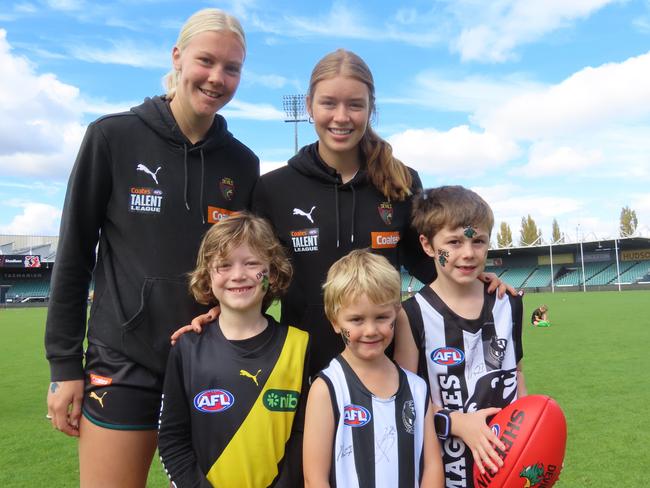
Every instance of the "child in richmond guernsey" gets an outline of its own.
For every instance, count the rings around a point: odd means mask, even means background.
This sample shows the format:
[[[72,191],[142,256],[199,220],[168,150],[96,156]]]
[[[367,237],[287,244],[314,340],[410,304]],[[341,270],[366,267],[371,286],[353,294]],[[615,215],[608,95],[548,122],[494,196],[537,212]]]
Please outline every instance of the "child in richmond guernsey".
[[[437,278],[413,297],[404,302],[397,325],[394,357],[398,363],[428,379],[435,410],[434,425],[442,446],[446,487],[473,486],[473,463],[483,474],[487,468],[494,472],[504,464],[499,453],[503,454],[505,447],[487,425],[486,419],[526,393],[521,362],[523,355],[521,338],[523,309],[521,296],[506,296],[499,298],[486,292],[484,285],[475,278],[484,271],[494,218],[490,207],[478,194],[459,186],[447,186],[422,192],[414,199],[413,224],[419,234],[422,248],[436,262]]]
[[[174,486],[255,488],[301,486],[301,437],[303,409],[301,395],[305,391],[308,333],[279,323],[261,312],[289,286],[291,267],[269,224],[264,219],[242,212],[212,226],[205,235],[199,250],[196,269],[191,275],[190,288],[196,300],[206,304],[219,303],[222,311],[213,325],[205,328],[202,334],[185,334],[171,350],[164,383],[159,432],[159,450],[162,462]]]
[[[412,373],[402,370],[383,353],[393,338],[395,318],[400,307],[400,276],[387,259],[364,250],[356,250],[332,264],[323,287],[325,312],[346,347],[318,376],[311,386],[307,404],[303,453],[305,484],[308,488],[329,486],[362,488],[443,487],[443,479],[439,448],[436,443],[426,382]]]

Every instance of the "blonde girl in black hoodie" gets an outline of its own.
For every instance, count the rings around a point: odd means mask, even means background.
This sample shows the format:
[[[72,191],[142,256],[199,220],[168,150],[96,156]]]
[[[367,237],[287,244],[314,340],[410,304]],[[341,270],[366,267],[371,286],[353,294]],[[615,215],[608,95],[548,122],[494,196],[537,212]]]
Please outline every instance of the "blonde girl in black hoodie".
[[[187,20],[172,51],[173,68],[167,77],[167,96],[151,98],[127,112],[105,116],[89,125],[71,174],[64,207],[45,335],[46,352],[52,374],[47,403],[53,427],[71,436],[79,436],[80,486],[85,487],[144,487],[155,447],[163,377],[171,331],[202,311],[187,293],[187,275],[193,268],[200,241],[207,229],[226,215],[249,207],[252,189],[259,174],[259,159],[228,132],[226,122],[217,112],[232,99],[239,83],[246,47],[244,33],[238,20],[217,9],[204,9]],[[90,281],[94,280],[94,299],[86,326],[86,307]],[[84,339],[89,343],[84,355]]]

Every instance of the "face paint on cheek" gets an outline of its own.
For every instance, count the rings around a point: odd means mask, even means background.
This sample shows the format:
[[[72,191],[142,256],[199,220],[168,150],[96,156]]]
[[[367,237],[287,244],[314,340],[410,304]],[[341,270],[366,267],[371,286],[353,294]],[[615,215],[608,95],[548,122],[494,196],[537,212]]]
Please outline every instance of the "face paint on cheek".
[[[477,233],[477,232],[471,225],[467,225],[466,227],[465,225],[464,233],[465,237],[469,238],[470,239],[474,237]]]
[[[262,289],[265,293],[267,291],[269,287],[269,283],[268,270],[265,269],[264,271],[258,272],[256,276],[257,280],[261,280],[262,282]]]
[[[346,346],[349,345],[350,341],[349,336],[350,338],[350,334],[349,330],[341,328],[341,336],[343,341]]]
[[[442,267],[446,267],[445,266],[448,260],[449,254],[450,253],[446,250],[442,249],[438,249],[437,251],[438,257],[438,261]]]

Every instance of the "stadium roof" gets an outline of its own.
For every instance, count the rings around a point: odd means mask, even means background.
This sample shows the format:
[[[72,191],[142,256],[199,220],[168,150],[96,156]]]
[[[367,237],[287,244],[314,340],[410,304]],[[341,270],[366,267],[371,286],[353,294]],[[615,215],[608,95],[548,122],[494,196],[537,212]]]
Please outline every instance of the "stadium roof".
[[[582,243],[583,252],[597,252],[614,251],[617,247],[619,252],[626,250],[631,250],[646,249],[650,248],[650,238],[638,237],[628,237],[624,238],[596,240],[589,241],[565,243],[556,243],[552,245],[552,250],[554,254],[566,253],[573,252],[580,249]],[[540,245],[513,247],[493,249],[489,249],[489,257],[493,258],[509,256],[537,256],[541,254],[546,254],[550,252],[551,244],[542,244]]]

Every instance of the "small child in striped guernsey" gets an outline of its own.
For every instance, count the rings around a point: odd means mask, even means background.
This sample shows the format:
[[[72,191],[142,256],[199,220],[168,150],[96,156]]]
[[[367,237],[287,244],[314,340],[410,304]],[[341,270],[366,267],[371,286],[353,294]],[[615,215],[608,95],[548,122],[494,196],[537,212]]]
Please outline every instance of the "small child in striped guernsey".
[[[312,384],[308,398],[304,432],[303,458],[306,487],[398,488],[443,487],[443,475],[440,450],[435,439],[429,396],[426,382],[414,374],[400,368],[384,354],[393,338],[395,320],[400,307],[400,276],[385,258],[365,250],[355,250],[332,265],[323,288],[326,315],[345,344],[345,349],[320,373]]]

